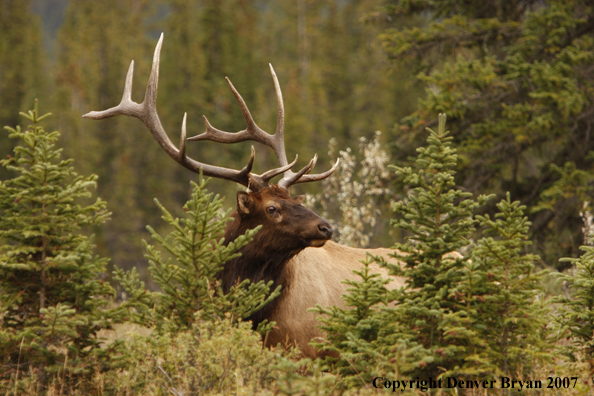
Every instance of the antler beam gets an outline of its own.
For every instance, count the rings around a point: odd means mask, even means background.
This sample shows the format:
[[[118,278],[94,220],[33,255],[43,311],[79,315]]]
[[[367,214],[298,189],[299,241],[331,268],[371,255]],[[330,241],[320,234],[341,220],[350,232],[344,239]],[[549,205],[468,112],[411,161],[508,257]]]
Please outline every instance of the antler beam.
[[[161,123],[156,109],[160,56],[163,39],[162,33],[155,50],[151,73],[147,86],[144,101],[139,104],[131,100],[134,61],[132,61],[127,74],[123,96],[118,106],[102,111],[94,111],[87,113],[83,117],[97,120],[112,117],[118,115],[125,115],[137,118],[143,122],[155,139],[171,158],[191,171],[198,173],[202,171],[204,175],[233,181],[249,188],[254,191],[259,191],[269,186],[271,179],[280,174],[284,174],[278,185],[285,188],[298,183],[320,180],[330,176],[337,168],[339,161],[329,170],[321,174],[309,175],[317,160],[317,155],[302,169],[296,173],[290,170],[297,160],[297,156],[291,164],[287,161],[284,142],[284,109],[281,90],[274,70],[270,64],[276,92],[278,105],[278,115],[277,128],[274,135],[269,134],[257,126],[245,102],[228,78],[226,80],[239,105],[247,126],[245,130],[234,133],[218,130],[211,125],[206,117],[204,117],[206,129],[204,133],[187,139],[193,141],[207,140],[222,143],[234,143],[250,140],[258,142],[272,148],[279,162],[280,167],[266,172],[260,176],[251,172],[255,156],[255,151],[252,145],[249,162],[242,170],[237,170],[201,163],[186,156],[186,128],[187,113],[185,113],[182,123],[180,145],[179,150],[173,145]]]

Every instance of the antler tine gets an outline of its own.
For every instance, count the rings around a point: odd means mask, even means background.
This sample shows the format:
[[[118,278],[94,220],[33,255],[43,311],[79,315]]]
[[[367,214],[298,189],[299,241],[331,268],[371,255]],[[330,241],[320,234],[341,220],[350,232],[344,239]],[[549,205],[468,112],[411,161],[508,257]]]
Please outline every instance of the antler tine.
[[[275,153],[280,164],[283,165],[287,164],[287,160],[284,139],[284,128],[285,120],[284,103],[282,93],[278,79],[273,67],[269,62],[269,65],[274,85],[277,98],[277,124],[276,131],[274,137],[277,142],[278,152]]]
[[[131,62],[127,75],[126,80],[123,97],[119,105],[115,107],[102,111],[93,111],[84,115],[83,118],[88,118],[97,120],[112,117],[118,115],[125,115],[134,117],[139,119],[147,126],[154,137],[164,150],[173,158],[177,160],[179,155],[178,151],[168,137],[161,124],[156,111],[156,103],[159,73],[160,53],[164,36],[165,35],[161,34],[154,53],[152,69],[147,86],[144,101],[140,104],[132,101],[131,96],[133,77],[134,61]]]
[[[240,174],[245,176],[246,178],[250,178],[250,176],[258,176],[251,174],[255,158],[255,151],[254,146],[251,146],[251,152],[250,157],[247,164],[246,165],[240,172]],[[246,187],[250,188],[250,184],[249,183]]]
[[[310,167],[311,162],[314,162],[313,159],[310,163],[298,173],[287,179],[286,177],[280,180],[278,185],[288,189],[290,186],[301,183],[317,181],[322,180],[331,176],[338,167],[340,161],[338,158],[334,165],[327,171],[320,174],[314,174],[310,175],[308,174],[313,167],[313,165]],[[297,175],[301,175],[298,178]]]
[[[233,133],[220,130],[212,126],[205,115],[203,116],[205,123],[205,132],[187,139],[191,141],[203,141],[205,140],[228,144],[252,140],[273,148],[276,152],[275,146],[278,144],[275,141],[274,136],[269,134],[257,126],[244,100],[232,83],[229,78],[225,77],[232,93],[238,103],[246,124],[246,129]],[[280,166],[286,165],[286,162]]]
[[[126,78],[124,91],[121,102],[118,106],[102,111],[94,111],[87,113],[82,117],[98,120],[119,115],[126,115],[140,119],[151,133],[155,139],[171,158],[193,172],[198,173],[202,171],[204,175],[233,181],[253,189],[260,189],[266,187],[259,182],[259,177],[250,173],[252,169],[255,156],[253,146],[250,159],[245,167],[240,170],[235,170],[201,163],[186,156],[186,134],[187,114],[185,114],[182,123],[181,141],[179,151],[173,144],[169,138],[160,121],[156,108],[159,72],[160,56],[164,36],[162,33],[155,49],[150,77],[146,89],[144,101],[140,104],[132,101],[131,96],[133,77],[134,61],[131,62]]]
[[[187,157],[186,156],[186,135],[187,135],[186,131],[187,121],[187,111],[184,115],[182,123],[182,129],[180,139],[179,160],[181,161],[185,161]]]
[[[125,82],[124,92],[121,101],[119,105],[103,111],[92,111],[82,116],[84,118],[88,118],[98,120],[115,116],[121,114],[131,115],[131,113],[135,110],[139,112],[141,110],[139,105],[131,100],[131,96],[134,67],[134,60],[132,60],[128,70]]]
[[[296,173],[292,172],[286,172],[283,178],[278,183],[280,187],[288,188],[298,180],[305,174],[310,172],[316,164],[317,160],[317,154],[315,154],[313,159],[304,167],[300,171]]]
[[[337,169],[339,161],[328,171],[320,174],[309,175],[317,161],[317,153],[309,164],[296,173],[288,169],[284,174],[284,176],[278,184],[283,187],[288,188],[292,185],[300,183],[321,180],[328,177]],[[276,132],[274,138],[279,141],[278,145],[282,153],[282,157],[277,154],[280,164],[283,165],[287,160],[286,159],[284,139],[284,123],[285,117],[283,99],[282,93],[278,79],[273,67],[270,63],[269,66],[273,79],[277,100],[278,111],[277,126]]]
[[[278,175],[287,171],[296,164],[298,158],[297,154],[296,157],[294,161],[284,166],[268,171],[261,175],[262,180],[268,182],[273,178]]]

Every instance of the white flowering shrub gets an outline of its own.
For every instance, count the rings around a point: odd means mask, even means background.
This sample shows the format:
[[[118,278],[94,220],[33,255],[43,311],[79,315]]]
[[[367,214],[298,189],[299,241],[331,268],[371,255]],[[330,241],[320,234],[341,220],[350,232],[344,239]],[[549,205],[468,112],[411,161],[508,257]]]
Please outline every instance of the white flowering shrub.
[[[359,150],[357,155],[349,148],[336,152],[336,139],[331,139],[329,147],[329,154],[333,159],[340,157],[340,166],[334,175],[322,182],[323,192],[315,196],[308,195],[305,205],[310,207],[317,206],[323,210],[322,214],[335,228],[337,232],[335,240],[342,244],[355,247],[369,247],[370,237],[374,235],[378,225],[377,219],[381,218],[383,212],[389,209],[389,204],[393,196],[393,191],[389,188],[390,174],[388,169],[389,159],[388,153],[382,149],[380,144],[381,132],[377,131],[373,139],[369,140],[364,137],[360,137]]]
[[[590,209],[590,202],[584,202],[583,204],[582,211],[580,211],[580,215],[584,224],[582,228],[582,232],[584,239],[584,245],[593,245],[592,240],[594,233],[594,217]]]

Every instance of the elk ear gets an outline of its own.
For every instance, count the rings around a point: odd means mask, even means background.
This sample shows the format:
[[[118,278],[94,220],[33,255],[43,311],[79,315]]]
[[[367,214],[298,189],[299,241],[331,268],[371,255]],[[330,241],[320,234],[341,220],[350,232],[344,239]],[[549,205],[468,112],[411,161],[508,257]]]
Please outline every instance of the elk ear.
[[[293,197],[297,202],[299,204],[303,204],[303,203],[305,200],[306,196],[304,195],[299,195],[294,197]]]
[[[249,193],[243,192],[244,191],[240,191],[238,192],[237,193],[237,209],[240,214],[245,215],[250,213],[250,208],[251,208],[253,204],[253,200]]]

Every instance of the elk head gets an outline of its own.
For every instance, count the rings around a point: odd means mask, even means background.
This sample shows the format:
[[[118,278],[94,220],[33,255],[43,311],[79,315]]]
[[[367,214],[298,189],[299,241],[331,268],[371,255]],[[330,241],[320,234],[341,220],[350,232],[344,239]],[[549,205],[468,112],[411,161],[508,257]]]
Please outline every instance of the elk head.
[[[202,134],[186,139],[186,126],[187,112],[183,117],[179,150],[171,142],[160,121],[156,108],[160,55],[163,38],[162,33],[155,50],[152,68],[146,90],[144,101],[140,104],[132,101],[131,96],[134,62],[132,61],[127,74],[123,97],[118,106],[102,111],[92,111],[82,117],[98,120],[124,114],[140,119],[167,154],[182,166],[196,173],[202,172],[206,176],[229,180],[247,187],[250,192],[237,192],[237,212],[235,216],[235,228],[237,236],[249,229],[261,224],[263,228],[255,238],[274,238],[274,244],[298,251],[308,246],[321,247],[332,235],[332,227],[323,219],[301,205],[303,199],[290,197],[288,190],[294,184],[321,180],[328,177],[337,169],[338,161],[326,172],[319,174],[310,174],[317,160],[317,155],[303,168],[297,172],[290,170],[297,163],[297,155],[293,162],[288,163],[285,151],[284,136],[284,108],[281,90],[274,69],[270,66],[277,97],[278,111],[277,125],[275,134],[269,134],[257,126],[245,102],[228,78],[226,80],[240,108],[247,125],[245,130],[233,133],[227,132],[214,128],[204,116],[206,130]],[[186,141],[201,141],[205,140],[228,144],[250,140],[258,142],[273,149],[280,166],[259,175],[251,172],[256,154],[252,145],[250,158],[244,169],[236,170],[202,163],[186,156]],[[282,179],[275,185],[271,184],[271,179],[283,173]],[[234,235],[226,235],[227,240],[234,240]],[[272,248],[269,241],[264,249]],[[262,232],[269,228],[269,233]]]
[[[297,252],[307,247],[322,247],[327,240],[331,238],[333,231],[331,226],[323,219],[310,210],[301,205],[304,196],[290,197],[286,189],[273,185],[256,194],[245,192],[237,192],[237,213],[235,217],[235,224],[230,225],[229,229],[237,229],[237,235],[228,235],[232,239],[259,225],[263,226],[261,231],[256,236],[256,245],[268,254],[279,251],[291,253]]]

